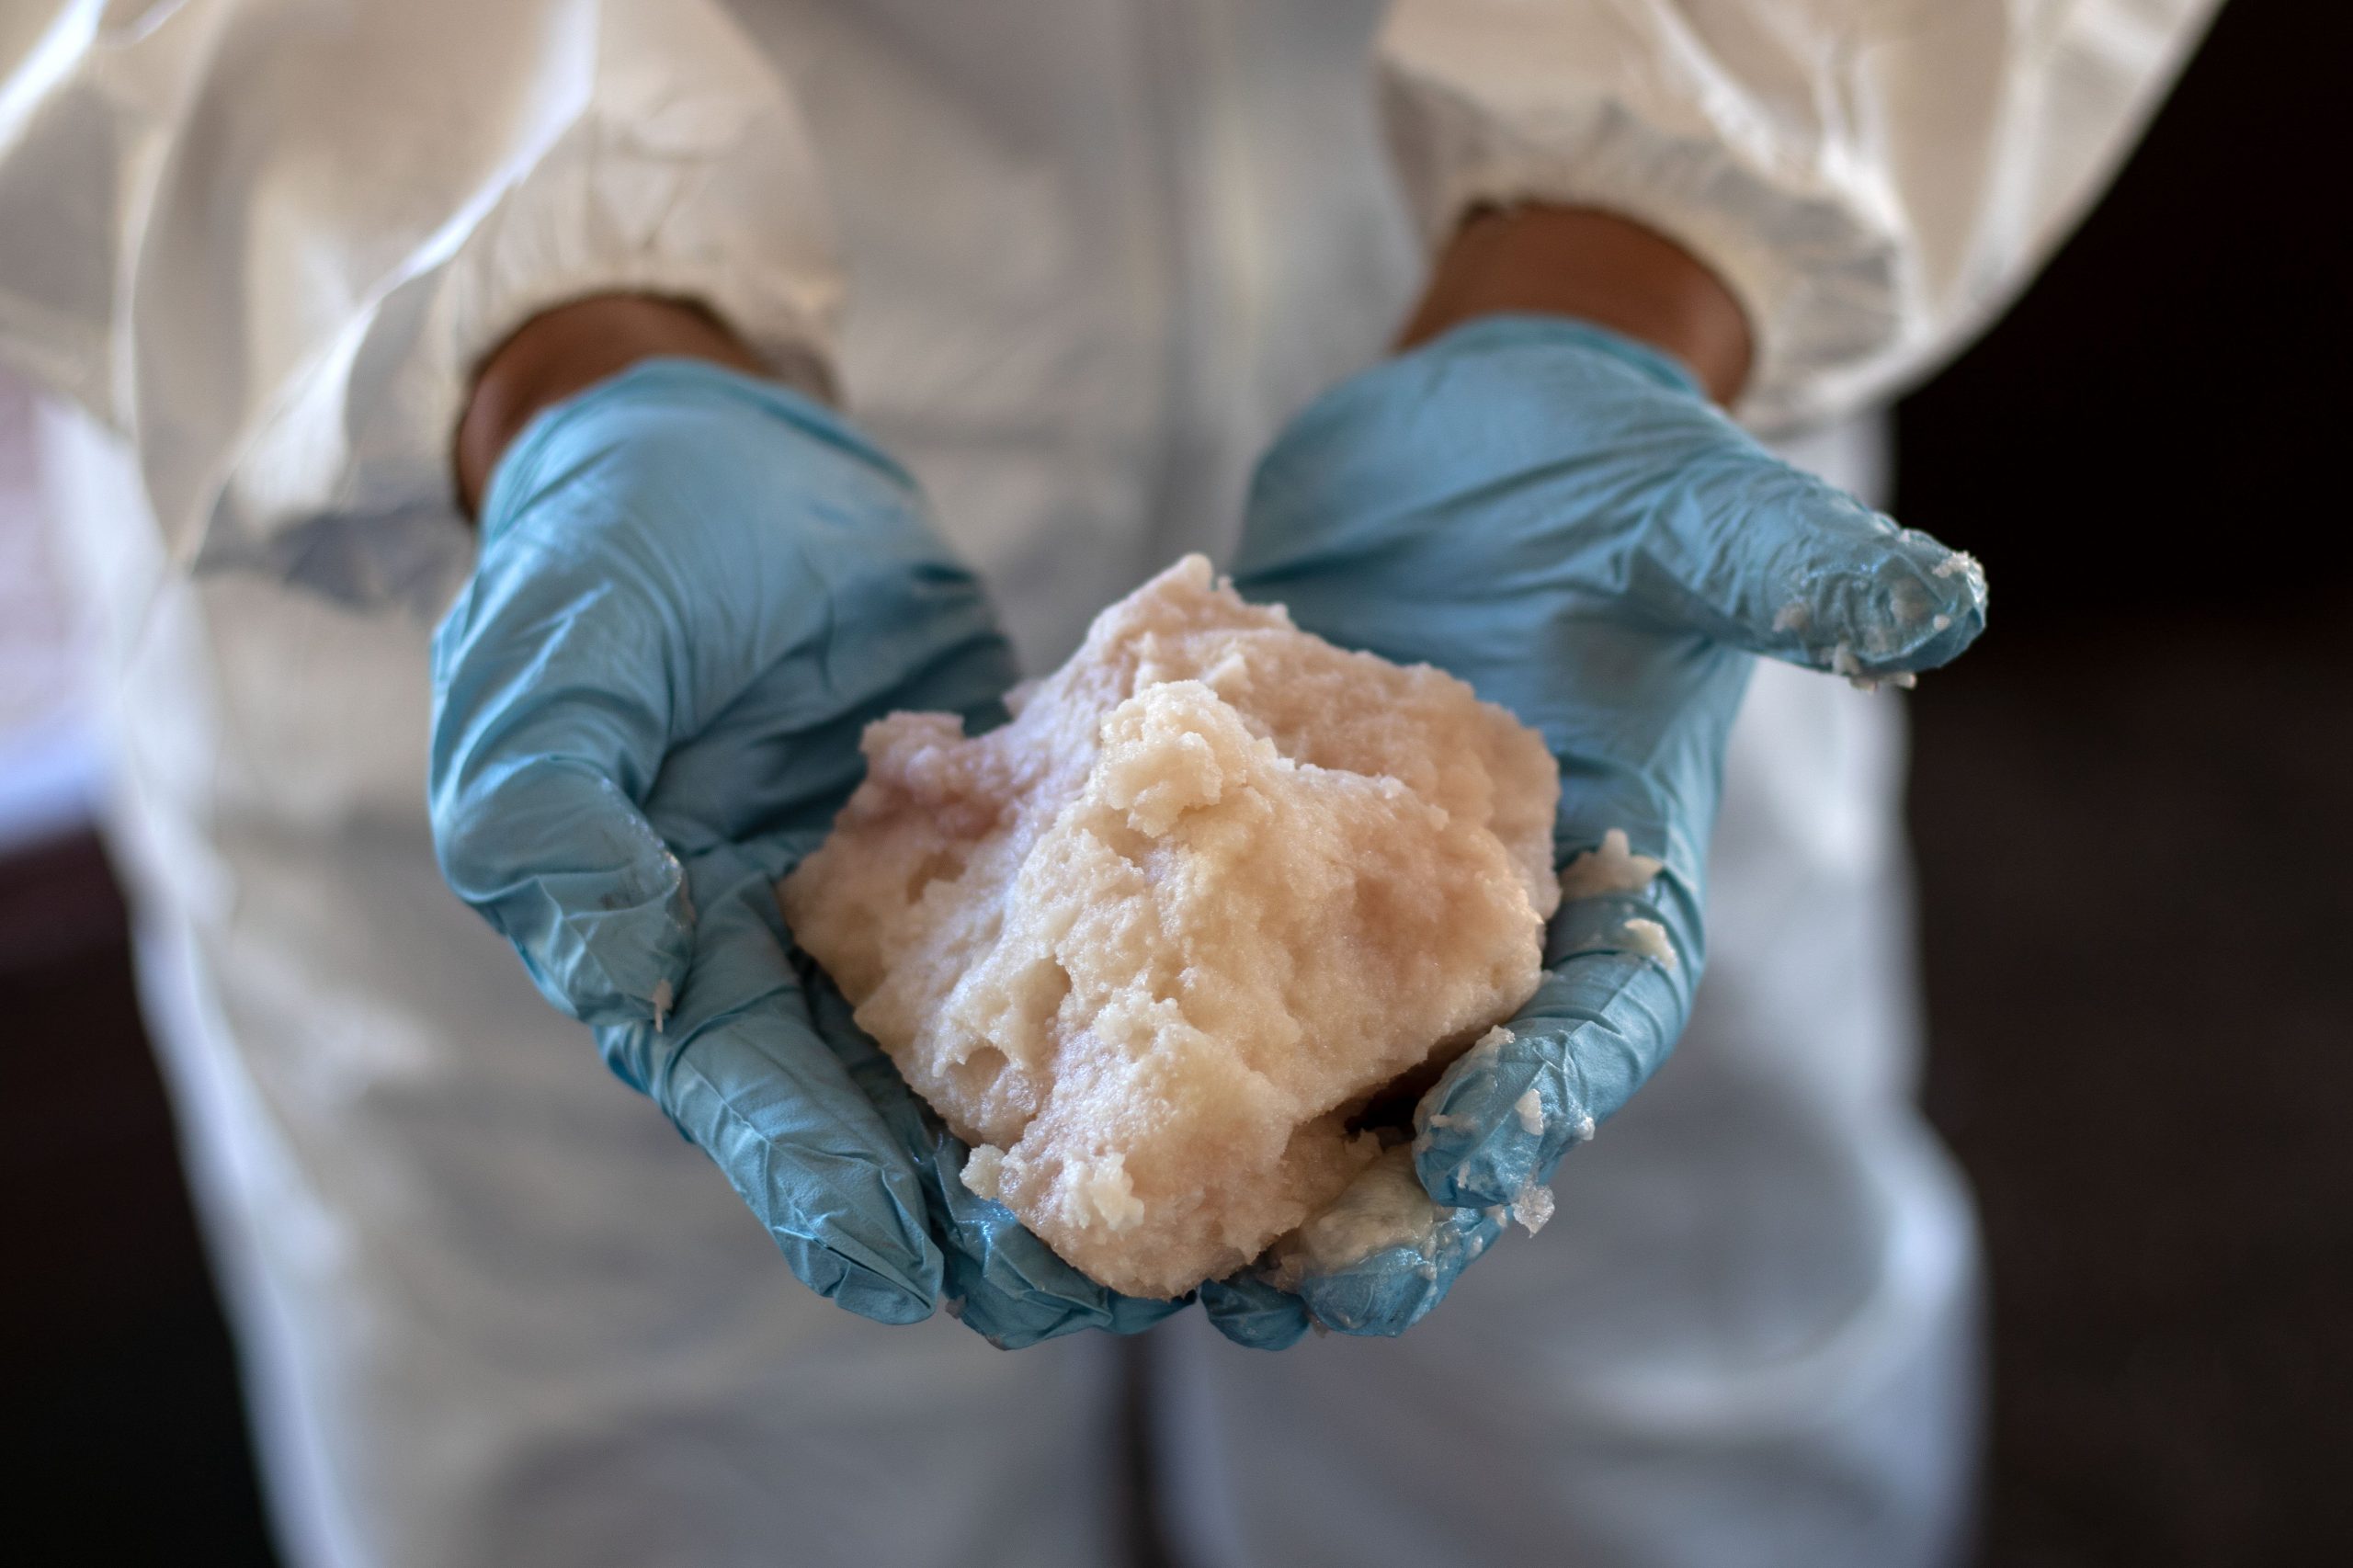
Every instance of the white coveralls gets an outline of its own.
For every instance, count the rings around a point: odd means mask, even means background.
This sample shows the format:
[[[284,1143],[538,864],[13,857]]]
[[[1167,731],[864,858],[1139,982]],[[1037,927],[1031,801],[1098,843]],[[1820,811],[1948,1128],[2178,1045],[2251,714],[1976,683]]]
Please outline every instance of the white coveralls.
[[[469,366],[536,309],[616,287],[701,296],[767,352],[830,355],[854,413],[924,479],[947,532],[983,570],[1033,669],[1065,653],[1092,612],[1184,549],[1229,547],[1248,464],[1288,413],[1381,351],[1434,241],[1470,202],[1534,197],[1617,209],[1678,238],[1717,269],[1749,310],[1761,354],[1741,415],[1860,491],[1880,488],[1867,410],[1990,320],[2096,195],[2203,27],[2211,0],[752,0],[10,1],[0,31],[0,353],[66,403],[49,422],[55,508],[107,608],[121,751],[117,837],[137,895],[148,999],[242,1350],[278,1527],[298,1564],[1100,1564],[1118,1557],[1107,1465],[1113,1346],[1088,1335],[1004,1356],[949,1321],[879,1328],[802,1291],[722,1179],[540,1000],[506,949],[440,885],[424,814],[427,629],[466,562],[446,460]],[[1563,1168],[1552,1229],[1500,1247],[1402,1342],[1312,1341],[1277,1357],[1226,1346],[1193,1313],[1153,1335],[1166,1512],[1188,1564],[1927,1564],[1951,1551],[1967,1508],[1975,1264],[1966,1196],[1917,1118],[1896,702],[1768,665],[1737,726],[1713,864],[1710,971],[1688,1036],[1652,1086]]]

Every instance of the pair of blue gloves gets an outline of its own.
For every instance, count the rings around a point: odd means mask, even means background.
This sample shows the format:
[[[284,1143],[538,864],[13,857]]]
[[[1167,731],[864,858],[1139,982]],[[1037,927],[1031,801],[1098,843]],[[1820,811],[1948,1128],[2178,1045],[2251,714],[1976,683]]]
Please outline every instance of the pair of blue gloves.
[[[1086,1327],[1136,1331],[1183,1304],[1125,1298],[1092,1283],[958,1178],[965,1151],[909,1090],[785,928],[772,888],[819,841],[861,774],[860,729],[892,710],[949,710],[987,727],[1017,672],[977,582],[938,538],[913,480],[843,417],[780,386],[689,360],[643,363],[543,413],[503,457],[482,511],[480,564],[437,635],[430,806],[443,869],[454,889],[509,938],[547,998],[592,1027],[607,1062],[711,1156],[809,1287],[872,1319],[909,1323],[944,1306],[1007,1348]],[[1983,628],[1984,580],[1968,562],[1770,456],[1712,406],[1680,366],[1632,341],[1570,319],[1500,316],[1479,321],[1345,382],[1295,420],[1260,466],[1233,574],[1245,597],[1288,603],[1299,625],[1340,644],[1449,670],[1542,733],[1563,768],[1555,861],[1564,865],[1616,830],[1663,869],[1643,887],[1604,889],[1565,903],[1549,933],[1546,975],[1502,1048],[1459,1061],[1417,1110],[1417,1172],[1447,1217],[1428,1251],[1392,1250],[1283,1292],[1245,1274],[1198,1292],[1217,1327],[1242,1344],[1279,1348],[1317,1323],[1347,1333],[1396,1335],[1426,1314],[1500,1231],[1500,1214],[1644,1083],[1681,1031],[1703,961],[1702,875],[1728,734],[1756,653],[1868,678],[1932,667],[1956,656]],[[1541,1123],[1517,1108],[1533,1088]]]

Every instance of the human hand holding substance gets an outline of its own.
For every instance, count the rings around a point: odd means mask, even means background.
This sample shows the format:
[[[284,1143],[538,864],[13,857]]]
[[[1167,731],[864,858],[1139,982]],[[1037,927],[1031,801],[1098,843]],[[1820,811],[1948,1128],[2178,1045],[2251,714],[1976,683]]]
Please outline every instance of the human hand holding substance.
[[[1447,256],[1398,357],[1336,388],[1283,432],[1256,472],[1234,576],[1245,595],[1285,601],[1299,624],[1342,645],[1448,670],[1541,732],[1562,771],[1553,846],[1565,896],[1547,935],[1542,983],[1514,1018],[1453,1065],[1415,1108],[1410,1168],[1434,1212],[1411,1243],[1328,1251],[1279,1281],[1245,1278],[1203,1295],[1221,1328],[1248,1344],[1285,1343],[1313,1320],[1352,1334],[1397,1334],[1427,1312],[1511,1218],[1541,1224],[1554,1167],[1640,1088],[1681,1033],[1702,963],[1704,865],[1729,733],[1756,653],[1855,679],[1900,684],[1958,655],[1983,629],[1985,592],[1977,564],[1776,459],[1710,402],[1735,395],[1752,352],[1738,306],[1699,264],[1660,237],[1603,214],[1537,209],[1475,219]],[[1392,1209],[1413,1193],[1393,1167],[1367,1202]]]
[[[826,842],[781,887],[787,919],[912,1084],[972,1147],[960,1175],[974,1199],[998,1200],[1089,1277],[1129,1292],[1170,1299],[1245,1269],[1324,1212],[1384,1153],[1372,1101],[1398,1080],[1438,1068],[1527,1000],[1538,985],[1544,922],[1559,900],[1551,855],[1558,775],[1540,736],[1440,670],[1401,667],[1297,631],[1279,606],[1246,605],[1194,555],[1104,612],[1068,665],[1016,698],[1010,724],[973,736],[949,713],[896,713],[867,733],[868,775]]]
[[[1254,489],[1239,568],[1254,606],[1188,560],[1106,612],[1072,664],[1019,700],[1012,725],[974,737],[950,714],[898,714],[868,733],[869,775],[827,842],[781,889],[788,916],[912,1083],[972,1145],[960,1182],[975,1199],[1001,1201],[1093,1278],[1153,1297],[1197,1289],[1213,1321],[1244,1344],[1287,1345],[1313,1322],[1355,1334],[1397,1334],[1428,1312],[1509,1220],[1541,1226],[1552,1165],[1639,1086],[1678,1033],[1699,968],[1700,857],[1751,648],[1864,676],[1908,672],[1957,653],[1983,619],[1974,566],[1771,459],[1707,403],[1737,388],[1750,352],[1740,313],[1689,257],[1616,219],[1539,218],[1524,242],[1477,225],[1443,267],[1407,336],[1440,338],[1334,392],[1276,444]],[[1495,312],[1518,302],[1581,310],[1674,345],[1676,358],[1587,319]],[[1406,1132],[1394,1108],[1443,1069]],[[1274,603],[1300,595],[1301,627]]]
[[[546,997],[592,1026],[605,1060],[711,1156],[808,1285],[863,1316],[908,1323],[947,1303],[995,1342],[1013,1346],[1081,1327],[1139,1328],[1174,1308],[1120,1297],[1073,1270],[1001,1211],[943,1186],[938,1153],[951,1142],[824,985],[813,986],[771,889],[818,841],[858,778],[858,735],[867,722],[897,709],[936,710],[989,722],[1012,676],[1011,657],[976,582],[937,537],[914,482],[851,424],[810,396],[748,370],[752,358],[708,315],[664,301],[612,299],[564,309],[529,326],[487,367],[458,442],[460,484],[480,505],[480,561],[435,638],[430,803],[438,849],[449,884],[511,941]]]

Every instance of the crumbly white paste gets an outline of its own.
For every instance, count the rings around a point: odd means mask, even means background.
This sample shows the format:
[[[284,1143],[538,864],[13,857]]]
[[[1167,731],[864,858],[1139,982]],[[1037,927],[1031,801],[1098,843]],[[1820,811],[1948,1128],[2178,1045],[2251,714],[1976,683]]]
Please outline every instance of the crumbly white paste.
[[[1004,1152],[992,1144],[983,1143],[972,1149],[961,1172],[961,1180],[969,1192],[984,1199],[995,1200],[998,1198]]]
[[[1374,1139],[1347,1133],[1346,1119],[1400,1074],[1450,1058],[1534,993],[1543,925],[1560,899],[1550,859],[1558,773],[1539,735],[1442,672],[1343,651],[1295,629],[1280,607],[1247,605],[1190,556],[1099,616],[1085,645],[1060,672],[1011,698],[1012,722],[972,739],[949,714],[893,714],[868,729],[868,774],[827,840],[779,889],[787,919],[910,1083],[974,1149],[965,1185],[1005,1203],[1067,1260],[1100,1282],[1134,1294],[1168,1297],[1237,1268],[1332,1202],[1379,1151]]]

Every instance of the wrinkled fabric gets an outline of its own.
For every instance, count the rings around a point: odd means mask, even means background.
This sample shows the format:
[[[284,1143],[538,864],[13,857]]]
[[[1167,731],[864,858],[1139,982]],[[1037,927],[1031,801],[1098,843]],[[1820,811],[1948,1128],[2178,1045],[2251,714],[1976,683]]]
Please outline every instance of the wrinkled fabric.
[[[483,510],[480,562],[434,641],[436,702],[429,790],[437,847],[449,885],[507,937],[548,1000],[593,1027],[608,1063],[712,1157],[804,1284],[858,1314],[892,1324],[927,1317],[947,1295],[972,1327],[1007,1348],[1085,1326],[1145,1327],[1174,1304],[1120,1301],[1063,1264],[1032,1236],[949,1202],[936,1161],[942,1131],[837,1003],[813,1003],[817,980],[786,927],[773,888],[819,841],[861,771],[857,743],[865,723],[896,709],[943,710],[985,722],[1013,678],[1011,658],[977,583],[940,543],[911,480],[843,419],[790,390],[698,361],[650,360],[542,413],[500,460]]]
[[[773,69],[712,0],[415,0],[340,7],[327,27],[306,0],[181,0],[142,6],[61,5],[0,68],[0,353],[118,429],[134,433],[145,490],[178,560],[287,575],[337,597],[438,607],[463,569],[470,544],[454,507],[448,451],[467,381],[481,358],[531,313],[582,294],[629,289],[703,299],[781,368],[801,362],[823,340],[840,291],[824,199],[804,129]]]
[[[1312,392],[1247,363],[1271,341],[1328,342],[1333,309],[1370,280],[1387,236],[1326,223],[1328,165],[1293,160],[1300,76],[1330,65],[1361,71],[1374,4],[1305,9],[998,3],[931,17],[902,0],[821,6],[777,0],[419,0],[350,7],[335,28],[309,25],[305,0],[181,0],[174,5],[33,6],[0,33],[0,353],[138,440],[146,489],[180,558],[268,569],[345,597],[438,602],[463,567],[445,458],[464,379],[483,353],[532,312],[582,292],[627,288],[703,297],[781,365],[840,350],[834,324],[843,281],[824,187],[868,173],[825,133],[840,96],[896,99],[879,133],[905,139],[975,103],[991,123],[976,137],[890,162],[911,211],[953,213],[968,237],[1007,221],[1028,253],[944,247],[995,260],[984,300],[1059,303],[1040,267],[1071,214],[1172,176],[1149,153],[1154,137],[1188,148],[1176,199],[1199,208],[1187,237],[1125,222],[1098,236],[1097,265],[1151,269],[1155,247],[1195,274],[1173,307],[1216,320],[1199,390],[1245,398]],[[1781,430],[1837,417],[1932,368],[2005,305],[2102,187],[2212,14],[2214,0],[1674,5],[1665,0],[1398,0],[1376,49],[1391,145],[1425,237],[1436,244],[1472,204],[1540,198],[1621,210],[1687,244],[1722,276],[1750,313],[1759,351],[1743,417]],[[1278,293],[1317,276],[1344,286],[1290,322],[1266,309]],[[1039,85],[1040,68],[1084,64],[1102,95]],[[951,313],[932,374],[973,362]],[[1153,89],[1173,62],[1202,90],[1168,97]]]
[[[1790,0],[1684,5],[1665,0],[1398,0],[1381,39],[1382,96],[1392,142],[1422,228],[1434,244],[1475,207],[1539,199],[1620,211],[1675,238],[1708,262],[1742,302],[1756,334],[1756,360],[1736,412],[1754,426],[1779,432],[1822,425],[1919,380],[2006,306],[2105,186],[2217,10],[2219,0]]]
[[[1541,732],[1562,768],[1556,864],[1598,850],[1612,831],[1661,869],[1643,883],[1567,901],[1547,933],[1547,977],[1502,1037],[1460,1058],[1415,1109],[1416,1169],[1432,1199],[1452,1210],[1427,1248],[1396,1247],[1299,1288],[1305,1310],[1326,1327],[1393,1335],[1423,1318],[1500,1231],[1497,1221],[1643,1085],[1680,1036],[1703,968],[1705,868],[1733,723],[1757,653],[1870,682],[1933,668],[1958,655],[1984,627],[1985,581],[1976,563],[1771,455],[1710,403],[1688,374],[1664,356],[1606,330],[1562,318],[1486,317],[1347,382],[1302,415],[1270,449],[1252,491],[1234,580],[1247,595],[1284,601],[1302,628],[1392,660],[1446,667]],[[1254,1309],[1236,1332],[1259,1333],[1267,1314]]]

